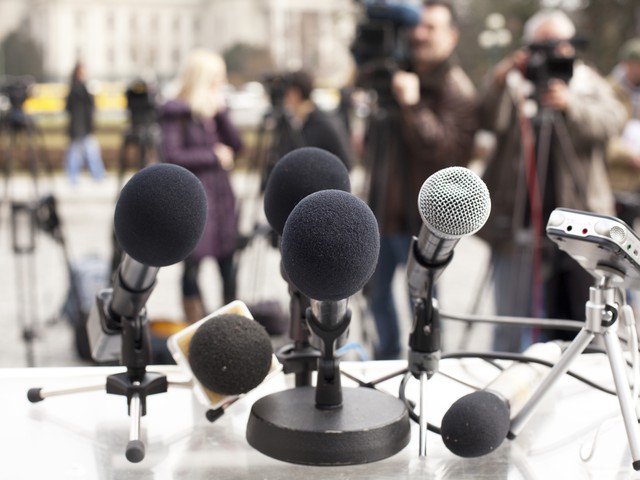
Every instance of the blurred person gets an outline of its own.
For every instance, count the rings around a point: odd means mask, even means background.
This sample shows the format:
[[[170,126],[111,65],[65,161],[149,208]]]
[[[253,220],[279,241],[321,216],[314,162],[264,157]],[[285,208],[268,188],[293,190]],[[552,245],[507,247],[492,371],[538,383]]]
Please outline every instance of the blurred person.
[[[324,111],[317,106],[311,97],[314,86],[314,81],[311,75],[302,69],[287,75],[284,82],[283,106],[294,134],[283,137],[278,149],[278,158],[297,148],[308,146],[320,148],[329,151],[342,160],[349,171],[354,166],[354,154],[346,126],[341,123],[339,118],[331,112]]]
[[[610,180],[616,199],[616,215],[632,227],[640,212],[640,38],[633,38],[624,43],[619,52],[619,62],[608,77],[616,96],[626,109],[627,121],[621,135],[613,138],[609,141],[607,153]]]
[[[567,254],[561,251],[545,235],[546,221],[554,208],[562,207],[604,214],[614,214],[614,200],[607,176],[604,152],[607,140],[622,129],[624,112],[607,82],[595,70],[575,59],[576,51],[574,46],[575,26],[566,14],[559,10],[541,10],[532,16],[524,26],[524,47],[502,60],[487,76],[480,98],[480,126],[496,133],[496,147],[483,176],[491,195],[492,207],[490,217],[479,235],[488,241],[491,248],[496,314],[503,315],[583,320],[590,287],[595,283],[593,277]],[[556,338],[571,339],[575,332],[544,330],[539,340],[537,330],[500,326],[495,327],[493,349],[501,351],[520,351],[534,341]]]
[[[201,181],[205,189],[208,202],[208,218],[203,236],[194,250],[184,262],[182,281],[183,304],[187,323],[192,323],[204,317],[205,311],[198,282],[199,268],[203,258],[212,257],[216,259],[222,279],[222,294],[224,305],[236,298],[236,278],[233,258],[237,239],[237,223],[236,200],[230,179],[230,171],[234,168],[235,158],[243,146],[239,130],[233,124],[223,96],[223,88],[227,81],[226,66],[222,57],[206,50],[198,49],[190,54],[182,73],[177,97],[161,106],[159,116],[162,133],[163,152],[167,162],[178,164],[194,173]]]
[[[417,203],[421,186],[430,175],[443,168],[454,166],[466,166],[471,159],[476,128],[476,95],[475,88],[453,55],[459,39],[457,13],[449,1],[430,0],[423,2],[420,12],[420,23],[411,30],[410,39],[411,69],[395,71],[391,78],[391,90],[394,103],[388,110],[384,131],[373,134],[370,128],[365,138],[365,163],[369,171],[368,201],[378,220],[381,236],[380,253],[376,270],[367,289],[369,304],[377,329],[378,343],[375,347],[375,359],[397,359],[401,353],[400,328],[392,286],[397,267],[406,264],[412,237],[418,235],[422,225]],[[379,144],[382,135],[389,141],[386,145]],[[367,152],[372,158],[366,159]]]
[[[66,157],[66,164],[68,176],[72,184],[77,184],[85,160],[94,180],[100,180],[104,178],[104,166],[99,145],[94,135],[94,100],[86,85],[86,74],[84,65],[79,61],[73,68],[65,108],[69,115],[68,133],[70,141]]]

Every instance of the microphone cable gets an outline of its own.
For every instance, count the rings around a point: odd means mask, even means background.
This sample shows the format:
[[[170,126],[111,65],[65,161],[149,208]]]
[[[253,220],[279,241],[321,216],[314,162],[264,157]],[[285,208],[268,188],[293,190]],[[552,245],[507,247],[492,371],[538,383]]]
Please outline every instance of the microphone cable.
[[[534,357],[529,357],[518,353],[502,352],[455,352],[447,354],[443,354],[441,360],[481,359],[500,370],[505,368],[494,362],[497,360],[514,361],[539,364],[551,368],[556,364]],[[403,376],[399,389],[398,397],[405,405],[412,421],[419,423],[419,416],[414,411],[415,404],[406,395],[406,386],[413,375],[407,368],[403,369],[370,381],[364,381],[344,371],[340,372],[348,378],[356,382],[360,387],[369,388],[376,388],[379,384],[399,376]],[[618,396],[615,391],[593,381],[584,376],[569,370],[566,374],[594,389],[613,396]],[[439,371],[438,373],[458,383],[479,391],[481,389],[451,375]],[[439,435],[441,434],[440,427],[427,423],[428,430]],[[584,351],[586,353],[605,353],[600,349],[595,348]]]

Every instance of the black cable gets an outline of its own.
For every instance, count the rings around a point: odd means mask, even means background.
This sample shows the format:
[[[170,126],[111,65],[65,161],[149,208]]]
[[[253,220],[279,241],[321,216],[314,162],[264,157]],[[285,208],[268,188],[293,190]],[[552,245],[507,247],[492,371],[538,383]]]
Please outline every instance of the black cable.
[[[483,352],[461,352],[459,353],[443,354],[441,359],[452,359],[475,358],[495,360],[507,360],[540,364],[551,368],[556,364],[555,363],[533,357],[528,357],[517,353],[501,352],[481,353]],[[616,392],[600,385],[599,385],[584,377],[571,371],[567,371],[566,374],[594,388],[610,395],[617,396]]]

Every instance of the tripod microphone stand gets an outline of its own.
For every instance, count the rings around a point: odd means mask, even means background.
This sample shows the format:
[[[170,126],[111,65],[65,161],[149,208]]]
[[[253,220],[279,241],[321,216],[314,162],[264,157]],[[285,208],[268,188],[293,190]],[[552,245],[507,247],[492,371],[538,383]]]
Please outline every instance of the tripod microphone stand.
[[[625,365],[619,339],[617,335],[619,306],[615,301],[616,283],[621,283],[625,277],[615,270],[603,267],[600,271],[602,277],[597,280],[595,286],[590,287],[589,298],[585,306],[586,314],[585,326],[580,331],[558,361],[521,410],[511,421],[509,438],[515,438],[522,430],[526,422],[530,419],[539,403],[547,392],[563,374],[567,372],[573,360],[579,356],[587,347],[597,334],[602,336],[611,368],[613,378],[628,439],[634,471],[640,470],[640,433],[638,429],[638,419],[635,412],[634,403],[629,386],[626,380]]]
[[[114,328],[108,335],[121,335],[121,353],[122,363],[126,368],[126,372],[109,375],[104,383],[61,389],[31,388],[27,394],[28,399],[33,403],[39,402],[49,397],[100,390],[106,387],[106,393],[127,397],[128,413],[131,418],[130,425],[129,440],[126,447],[125,455],[130,462],[135,463],[142,461],[145,455],[145,447],[140,438],[140,429],[141,417],[146,415],[146,396],[167,392],[169,385],[189,387],[190,382],[169,382],[164,374],[146,371],[151,359],[151,350],[149,324],[145,308],[137,315],[130,317],[123,317],[119,325],[108,319],[107,306],[111,298],[111,289],[105,289],[98,295],[95,310],[101,318],[101,325],[109,325]]]

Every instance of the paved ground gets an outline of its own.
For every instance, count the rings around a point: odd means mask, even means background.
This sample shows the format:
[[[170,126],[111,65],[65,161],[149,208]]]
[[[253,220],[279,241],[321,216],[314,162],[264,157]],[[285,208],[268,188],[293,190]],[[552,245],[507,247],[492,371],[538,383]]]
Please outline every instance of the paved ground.
[[[0,325],[3,333],[0,337],[0,367],[45,366],[63,366],[85,364],[76,354],[71,326],[60,314],[69,289],[68,275],[65,251],[71,262],[85,261],[93,256],[99,264],[108,264],[111,256],[111,224],[118,186],[117,178],[111,176],[99,184],[84,176],[79,185],[72,187],[63,175],[51,179],[42,178],[39,182],[39,196],[51,192],[56,197],[66,249],[44,232],[37,232],[35,251],[31,254],[16,254],[14,247],[26,245],[21,228],[12,228],[9,202],[3,202],[0,211]],[[469,312],[476,299],[476,293],[483,283],[488,251],[486,245],[476,238],[464,238],[457,246],[453,262],[443,274],[438,283],[441,309],[457,313]],[[238,297],[247,303],[268,299],[278,300],[286,312],[288,305],[287,288],[279,273],[279,254],[265,239],[257,238],[241,257]],[[179,321],[182,317],[179,288],[180,266],[162,267],[158,276],[158,284],[148,303],[149,318]],[[264,222],[261,201],[257,198],[258,182],[255,176],[237,172],[233,178],[237,193],[242,202],[242,229],[248,233],[256,222]],[[367,314],[364,300],[358,295],[349,302],[354,314],[349,340],[361,344],[366,352],[371,352],[372,321]],[[215,263],[206,261],[201,273],[207,307],[212,310],[221,306],[219,281]],[[33,195],[32,180],[16,175],[9,184],[10,198],[15,202]],[[449,350],[458,348],[464,326],[457,322],[449,322],[444,325],[444,348]],[[469,349],[487,349],[490,341],[490,327],[476,325],[470,338]],[[401,301],[403,328],[408,333],[410,326],[408,306]],[[394,288],[400,295],[405,290],[403,272],[398,271]],[[37,337],[32,341],[24,341],[22,333],[26,326],[33,326]],[[479,312],[492,312],[492,304],[487,293],[479,307]],[[353,185],[357,187],[361,174],[355,171]],[[284,338],[274,338],[274,343],[280,344],[288,340]],[[20,233],[14,242],[13,231]],[[31,350],[33,361],[27,358]]]

